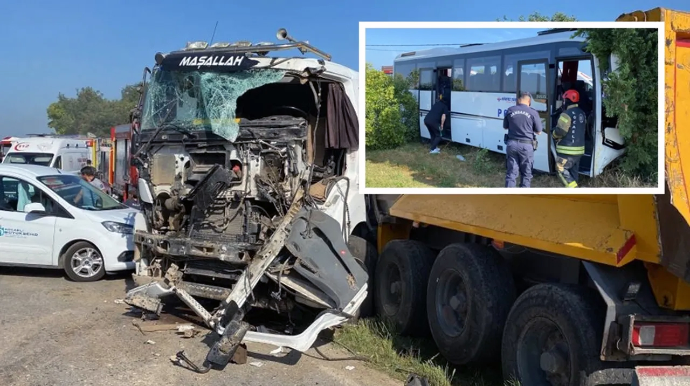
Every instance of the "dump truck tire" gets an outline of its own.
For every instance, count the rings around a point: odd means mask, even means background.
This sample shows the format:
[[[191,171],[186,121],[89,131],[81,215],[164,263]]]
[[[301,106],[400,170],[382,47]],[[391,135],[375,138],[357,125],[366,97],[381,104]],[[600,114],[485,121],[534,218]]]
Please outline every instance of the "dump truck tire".
[[[550,383],[571,386],[585,386],[590,375],[601,368],[602,364],[599,358],[604,320],[602,309],[595,294],[587,288],[557,284],[539,284],[528,289],[516,300],[506,322],[502,342],[502,367],[505,380],[516,380],[523,385],[551,384],[546,380],[560,377],[561,381]]]
[[[494,250],[488,247],[476,244],[452,244],[443,249],[436,259],[430,273],[427,291],[427,315],[431,333],[440,353],[452,364],[459,365],[470,363],[485,363],[499,358],[504,325],[516,296],[516,291],[511,272],[505,260]]]
[[[397,333],[403,335],[424,336],[428,335],[428,325],[425,310],[427,282],[432,263],[435,256],[434,252],[423,244],[412,240],[393,240],[387,244],[381,253],[376,267],[375,294],[375,299],[377,314],[383,319],[393,323]]]
[[[367,297],[362,304],[356,314],[354,319],[365,318],[372,316],[374,313],[375,271],[378,258],[378,253],[375,245],[363,238],[354,235],[350,235],[347,245],[351,253],[358,261],[366,271],[369,277],[368,280],[368,292]]]

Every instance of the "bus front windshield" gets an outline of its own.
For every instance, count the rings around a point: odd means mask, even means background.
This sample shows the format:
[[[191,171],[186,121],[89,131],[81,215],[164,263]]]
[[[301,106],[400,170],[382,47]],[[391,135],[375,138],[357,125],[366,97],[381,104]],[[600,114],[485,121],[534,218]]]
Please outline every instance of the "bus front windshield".
[[[127,208],[107,194],[79,176],[67,174],[63,175],[56,175],[39,177],[38,180],[70,204],[75,207],[82,209],[94,211],[122,209]]]
[[[4,158],[3,163],[16,164],[25,164],[45,166],[50,166],[54,155],[50,153],[10,153]]]

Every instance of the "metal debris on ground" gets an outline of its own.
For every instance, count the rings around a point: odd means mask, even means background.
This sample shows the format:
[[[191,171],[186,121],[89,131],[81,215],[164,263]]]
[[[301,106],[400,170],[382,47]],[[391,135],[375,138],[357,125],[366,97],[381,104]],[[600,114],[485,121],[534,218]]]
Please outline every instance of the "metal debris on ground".
[[[457,155],[456,158],[459,160],[464,162],[465,161],[467,160],[461,155]]]
[[[120,299],[115,299],[114,302],[116,304],[124,304],[124,300]]]
[[[246,344],[242,343],[238,346],[238,347],[236,351],[231,360],[233,363],[241,365],[246,364],[248,356],[247,355],[247,348]]]
[[[132,320],[132,324],[139,329],[142,333],[149,332],[176,330],[179,332],[183,332],[187,330],[194,329],[194,326],[191,324],[167,323],[168,324],[150,323],[143,322],[136,320]]]
[[[194,326],[190,324],[186,325],[177,325],[177,331],[180,332],[184,332],[189,330],[193,330],[194,328]]]
[[[192,338],[196,336],[200,331],[195,329],[185,329],[187,330],[183,330],[182,333],[184,338]],[[178,333],[180,332],[178,329]]]
[[[278,347],[278,348],[271,351],[270,352],[271,355],[276,356],[284,352],[284,348],[281,346],[282,347]]]
[[[155,342],[151,340],[147,340],[145,343],[145,344],[154,345],[155,345]]]
[[[258,368],[263,366],[263,363],[261,362],[252,362],[248,364],[250,364],[250,365]]]
[[[345,369],[349,371],[351,371],[355,369],[355,366],[346,366]]]

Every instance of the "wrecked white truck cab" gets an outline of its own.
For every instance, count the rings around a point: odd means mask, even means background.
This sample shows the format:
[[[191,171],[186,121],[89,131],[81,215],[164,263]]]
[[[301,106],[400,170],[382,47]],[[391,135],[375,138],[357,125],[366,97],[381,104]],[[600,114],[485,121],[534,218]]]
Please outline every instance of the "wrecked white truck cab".
[[[156,56],[156,64],[143,88],[142,101],[133,115],[136,139],[132,155],[139,174],[138,192],[142,207],[135,224],[135,288],[127,292],[126,304],[159,315],[167,298],[179,298],[219,335],[202,366],[196,366],[181,353],[177,354],[197,371],[226,366],[243,340],[267,343],[303,351],[309,349],[321,330],[338,325],[355,315],[367,296],[368,275],[364,256],[354,256],[347,244],[354,229],[365,225],[365,202],[358,188],[358,120],[357,116],[358,72],[331,62],[329,56],[305,42],[297,42],[280,29],[277,38],[290,41],[284,44],[258,43],[217,44],[189,43],[185,49]],[[291,318],[297,313],[311,316],[312,322],[295,334],[259,332],[243,319],[252,308],[268,309]],[[316,53],[321,59],[270,56],[291,49]],[[221,301],[216,307],[207,310],[202,299]]]

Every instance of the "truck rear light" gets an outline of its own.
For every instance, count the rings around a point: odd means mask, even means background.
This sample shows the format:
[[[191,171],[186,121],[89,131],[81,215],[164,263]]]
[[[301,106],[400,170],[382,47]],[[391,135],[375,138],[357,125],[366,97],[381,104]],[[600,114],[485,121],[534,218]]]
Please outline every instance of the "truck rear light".
[[[683,347],[689,345],[690,325],[686,323],[636,323],[633,328],[632,341],[633,345],[643,347]]]

